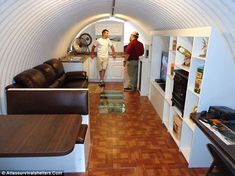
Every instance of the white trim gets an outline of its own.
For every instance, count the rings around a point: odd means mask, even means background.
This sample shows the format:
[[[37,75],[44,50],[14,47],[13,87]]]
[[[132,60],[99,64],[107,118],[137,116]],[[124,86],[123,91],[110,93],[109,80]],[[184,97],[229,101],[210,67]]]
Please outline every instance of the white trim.
[[[9,91],[79,91],[77,90],[84,91],[88,91],[88,88],[10,88],[6,90]]]

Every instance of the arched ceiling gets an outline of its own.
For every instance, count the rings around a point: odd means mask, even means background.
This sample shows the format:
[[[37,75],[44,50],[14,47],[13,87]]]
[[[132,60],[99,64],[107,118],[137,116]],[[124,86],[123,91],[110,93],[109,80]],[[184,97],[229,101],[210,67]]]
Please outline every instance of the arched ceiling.
[[[145,31],[184,28],[207,26],[215,26],[222,32],[227,43],[234,56],[235,50],[235,1],[233,0],[140,0],[115,0],[115,7],[114,0],[0,0],[0,68],[2,73],[0,79],[1,91],[2,96],[4,87],[12,81],[13,76],[24,69],[29,68],[44,61],[48,58],[63,55],[66,51],[67,47],[75,35],[85,26],[97,20],[109,17],[113,8],[115,17],[132,22],[142,27]]]

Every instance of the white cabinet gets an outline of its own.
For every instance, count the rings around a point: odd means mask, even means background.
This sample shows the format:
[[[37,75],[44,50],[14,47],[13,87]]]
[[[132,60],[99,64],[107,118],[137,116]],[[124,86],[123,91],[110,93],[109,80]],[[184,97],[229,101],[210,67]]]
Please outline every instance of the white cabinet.
[[[90,57],[88,58],[89,64],[89,78],[88,76],[89,82],[96,81],[98,81],[99,77],[98,78],[99,74],[97,70],[96,62],[96,58],[92,59]]]
[[[191,120],[190,118],[190,114],[197,106],[198,112],[206,110],[211,106],[227,106],[231,108],[235,108],[234,100],[235,98],[235,82],[230,76],[235,74],[235,63],[230,52],[226,46],[225,42],[220,33],[218,33],[215,29],[207,27],[208,28],[201,28],[154,32],[153,43],[152,48],[157,48],[152,50],[151,79],[150,100],[156,110],[161,118],[163,123],[167,128],[169,132],[172,136],[188,163],[189,167],[208,167],[211,162],[211,157],[207,149],[206,144],[211,142]],[[188,81],[186,89],[186,95],[183,114],[177,107],[172,105],[172,95],[174,84],[174,75],[173,70],[181,70],[179,69],[185,70],[188,74]],[[168,59],[166,83],[165,91],[161,90],[154,80],[159,78],[159,72],[160,66],[156,64],[161,62],[160,53],[165,50],[168,46]],[[186,66],[183,64],[185,59],[181,53],[177,51],[177,46],[182,46],[191,52],[191,57],[190,66]],[[178,139],[174,133],[174,118],[175,114],[179,116],[182,122],[180,137]],[[200,92],[194,91],[200,84]],[[167,36],[169,37],[169,41],[167,45],[163,40],[167,41]],[[205,41],[208,42],[207,47],[204,46]],[[201,69],[203,69],[203,73],[201,78]],[[177,45],[173,48],[173,43]]]
[[[139,91],[141,96],[147,96],[149,91],[150,75],[150,59],[148,58],[140,57],[138,65],[138,75],[137,88]]]
[[[72,61],[62,61],[62,62],[65,72],[76,71],[86,71],[89,77],[89,66],[87,65],[89,65],[88,61],[89,63],[88,59],[83,60],[85,61],[80,61],[81,57],[75,57],[70,60]]]
[[[83,63],[81,62],[63,62],[63,64],[65,72],[76,71],[83,71]]]
[[[122,82],[123,80],[123,76],[124,72],[123,67],[124,69],[123,64],[123,58],[115,58],[117,59],[110,58],[109,60],[109,64],[107,70],[106,69],[105,81]]]
[[[161,119],[163,115],[164,101],[164,93],[163,91],[155,81],[152,81],[150,87],[150,100],[152,104],[159,115]]]
[[[105,78],[104,81],[109,82],[123,82],[124,75],[123,58],[118,58],[114,59],[110,57],[109,60],[107,69],[105,74]],[[93,59],[89,58],[89,81],[93,81],[95,82],[99,81],[99,73],[97,69],[96,62],[96,58]]]

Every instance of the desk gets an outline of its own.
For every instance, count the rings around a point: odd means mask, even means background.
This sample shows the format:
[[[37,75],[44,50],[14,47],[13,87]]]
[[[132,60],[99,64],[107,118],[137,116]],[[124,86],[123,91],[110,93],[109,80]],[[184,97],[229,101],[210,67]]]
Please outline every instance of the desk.
[[[191,118],[196,124],[210,140],[219,148],[220,148],[221,151],[229,158],[230,158],[233,163],[235,163],[235,145],[227,145],[218,137],[212,132],[204,125],[200,122],[198,118],[200,117],[200,113],[198,113],[196,114],[191,116]]]
[[[6,115],[0,115],[0,157],[13,157],[24,156],[24,157],[31,156],[58,156],[65,155],[71,152],[75,146],[77,135],[78,134],[82,119],[81,119],[80,115]]]

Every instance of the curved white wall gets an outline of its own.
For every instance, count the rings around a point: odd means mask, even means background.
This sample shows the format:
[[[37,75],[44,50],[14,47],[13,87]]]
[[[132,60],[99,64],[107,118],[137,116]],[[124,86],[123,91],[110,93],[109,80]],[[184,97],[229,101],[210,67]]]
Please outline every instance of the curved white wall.
[[[5,113],[5,101],[4,87],[12,82],[13,76],[25,69],[30,68],[40,63],[49,58],[53,57],[62,56],[66,51],[69,44],[78,31],[90,23],[106,17],[111,13],[112,5],[112,0],[26,0],[2,0],[0,3],[0,66],[1,73],[0,78],[0,92],[1,106],[0,113]],[[235,58],[235,2],[232,0],[216,0],[212,1],[200,0],[189,0],[185,1],[171,0],[116,0],[115,13],[120,18],[140,25],[144,31],[167,29],[186,28],[206,26],[210,25],[218,28],[222,32],[230,50]]]

